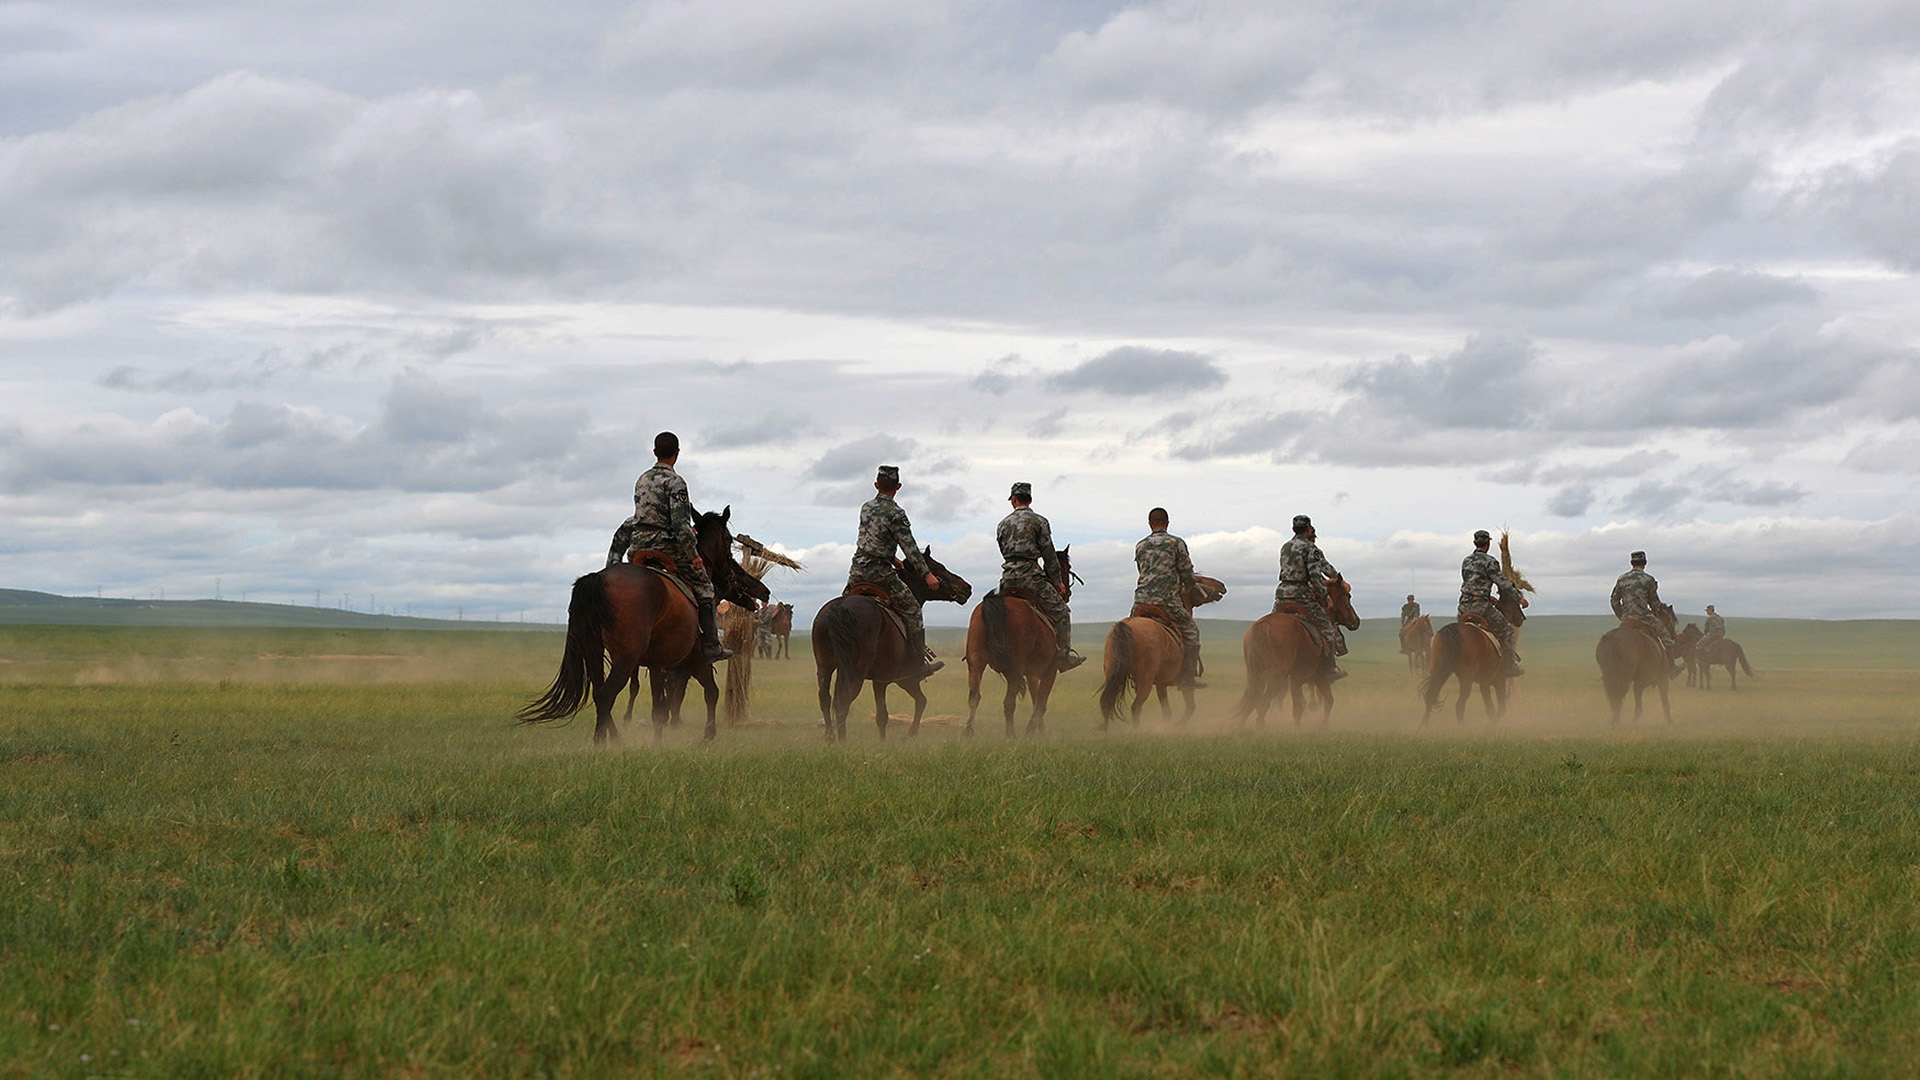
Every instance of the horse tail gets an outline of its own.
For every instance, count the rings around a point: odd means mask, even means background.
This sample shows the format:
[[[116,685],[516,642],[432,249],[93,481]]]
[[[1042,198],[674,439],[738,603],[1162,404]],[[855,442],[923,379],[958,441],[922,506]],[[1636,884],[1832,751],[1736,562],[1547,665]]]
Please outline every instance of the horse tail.
[[[1131,677],[1132,655],[1132,635],[1130,627],[1123,621],[1115,624],[1107,639],[1108,653],[1112,661],[1112,670],[1107,673],[1099,693],[1099,706],[1103,720],[1110,721],[1117,715],[1119,702]]]
[[[1012,646],[1006,599],[996,590],[988,592],[982,599],[981,610],[989,666],[1009,679],[1019,695],[1025,689],[1017,657]]]
[[[1430,709],[1438,706],[1441,687],[1453,676],[1461,661],[1462,649],[1461,631],[1458,623],[1450,623],[1440,629],[1436,634],[1432,644],[1429,672],[1419,685],[1419,693],[1425,705]]]
[[[597,684],[605,678],[603,662],[605,632],[612,622],[613,612],[602,573],[596,572],[579,577],[574,584],[570,601],[566,640],[559,670],[549,689],[516,713],[516,719],[523,723],[539,723],[571,717],[583,706]]]
[[[843,692],[846,687],[862,680],[862,673],[859,669],[859,657],[862,647],[861,635],[853,607],[847,604],[834,604],[822,610],[819,620],[824,622],[833,662],[832,667],[837,680],[835,694]]]
[[[1751,677],[1756,674],[1749,664],[1744,652],[1744,648],[1737,643],[1730,643],[1733,647],[1735,656],[1744,672]]]

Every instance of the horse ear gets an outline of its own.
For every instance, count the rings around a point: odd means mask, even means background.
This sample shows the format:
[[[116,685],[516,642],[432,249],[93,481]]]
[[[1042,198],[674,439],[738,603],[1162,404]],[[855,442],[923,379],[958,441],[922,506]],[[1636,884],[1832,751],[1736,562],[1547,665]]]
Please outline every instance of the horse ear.
[[[731,507],[728,503],[723,510],[721,517],[722,524],[724,524],[730,521]]]

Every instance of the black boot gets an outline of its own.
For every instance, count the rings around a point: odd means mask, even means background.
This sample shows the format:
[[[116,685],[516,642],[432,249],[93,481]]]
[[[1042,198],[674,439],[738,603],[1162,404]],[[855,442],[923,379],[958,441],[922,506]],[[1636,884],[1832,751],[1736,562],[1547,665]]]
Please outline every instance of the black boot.
[[[1206,688],[1206,683],[1198,681],[1199,655],[1197,650],[1189,649],[1184,651],[1182,668],[1175,685],[1185,690],[1196,690]]]
[[[1059,645],[1056,658],[1056,671],[1063,673],[1079,666],[1085,662],[1086,658],[1073,651],[1068,642],[1062,641]]]
[[[1324,656],[1324,675],[1327,682],[1331,683],[1347,677],[1348,673],[1338,665],[1336,657],[1330,653]]]
[[[907,644],[908,657],[907,666],[910,670],[916,662],[920,665],[916,678],[926,678],[944,667],[944,662],[931,659],[925,644],[925,631],[923,626],[909,632]]]
[[[702,658],[709,664],[718,663],[730,659],[734,654],[723,646],[717,624],[717,618],[714,601],[709,600],[698,603],[698,613],[701,638]]]

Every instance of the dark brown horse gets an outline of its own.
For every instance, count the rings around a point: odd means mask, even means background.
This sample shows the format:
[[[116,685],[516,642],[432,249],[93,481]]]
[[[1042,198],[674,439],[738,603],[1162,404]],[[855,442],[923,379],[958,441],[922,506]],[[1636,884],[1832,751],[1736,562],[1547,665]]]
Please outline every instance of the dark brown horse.
[[[1425,708],[1420,726],[1424,726],[1439,703],[1439,695],[1448,678],[1457,678],[1456,721],[1464,724],[1464,713],[1473,688],[1477,684],[1489,721],[1505,715],[1511,678],[1497,638],[1477,617],[1470,615],[1464,620],[1444,625],[1434,636],[1428,672],[1418,689]],[[1525,621],[1520,589],[1502,585],[1495,606],[1516,629]]]
[[[1702,645],[1703,633],[1695,624],[1689,624],[1677,639],[1676,655],[1687,665],[1689,686],[1695,685],[1697,672],[1700,686],[1705,689],[1711,689],[1711,669],[1715,666],[1724,666],[1727,670],[1731,689],[1737,690],[1737,678],[1736,665],[1752,678],[1755,674],[1747,660],[1743,647],[1733,640],[1723,637],[1710,645]]]
[[[1329,722],[1334,700],[1330,682],[1325,678],[1323,653],[1302,619],[1283,609],[1269,613],[1251,625],[1243,637],[1243,656],[1247,672],[1245,689],[1233,712],[1236,721],[1243,724],[1250,714],[1258,727],[1264,727],[1266,713],[1283,689],[1289,691],[1297,728],[1305,712],[1304,690],[1312,686],[1323,709],[1322,724]],[[1349,630],[1357,630],[1361,622],[1351,603],[1351,586],[1341,577],[1327,582],[1326,612],[1334,623]]]
[[[1402,625],[1399,632],[1400,651],[1408,657],[1410,671],[1423,671],[1428,667],[1434,633],[1431,617],[1425,613]]]
[[[847,715],[864,682],[872,682],[879,736],[885,738],[889,717],[886,702],[887,685],[899,683],[916,703],[909,735],[917,734],[927,701],[920,689],[922,657],[907,655],[907,640],[880,600],[867,594],[836,597],[821,607],[812,624],[811,643],[815,661],[819,703],[829,740],[845,741]],[[933,558],[930,546],[922,553],[940,585],[929,589],[923,576],[908,572],[897,558],[894,565],[920,602],[945,599],[962,605],[971,597],[972,587]]]
[[[1621,625],[1605,633],[1597,644],[1595,656],[1601,671],[1603,686],[1611,708],[1613,723],[1618,725],[1627,689],[1633,690],[1635,705],[1634,721],[1638,721],[1643,713],[1643,692],[1649,686],[1657,686],[1664,717],[1672,724],[1668,686],[1673,670],[1659,641],[1640,624],[1623,620]],[[1671,635],[1675,619],[1671,605],[1660,604],[1655,611]]]
[[[1031,696],[1033,706],[1026,732],[1032,734],[1042,731],[1050,692],[1058,674],[1055,630],[1030,599],[1017,593],[1008,597],[992,589],[970,616],[966,649],[969,712],[965,732],[971,736],[981,697],[981,682],[988,667],[1004,676],[1007,684],[1003,707],[1007,737],[1015,736],[1014,715],[1017,698],[1023,691]],[[1076,579],[1071,570],[1069,547],[1059,551],[1053,583],[1063,602],[1070,600],[1072,582]]]
[[[578,578],[573,585],[566,642],[559,671],[549,688],[516,715],[525,724],[571,718],[591,696],[596,709],[595,744],[620,740],[611,712],[621,691],[636,682],[640,668],[651,669],[653,739],[657,745],[670,715],[670,691],[674,677],[690,677],[702,683],[707,705],[706,740],[715,738],[718,688],[700,650],[697,612],[693,603],[652,566],[624,562]],[[697,515],[697,549],[721,598],[751,607],[769,596],[766,586],[743,569],[733,557],[729,506],[724,512]]]

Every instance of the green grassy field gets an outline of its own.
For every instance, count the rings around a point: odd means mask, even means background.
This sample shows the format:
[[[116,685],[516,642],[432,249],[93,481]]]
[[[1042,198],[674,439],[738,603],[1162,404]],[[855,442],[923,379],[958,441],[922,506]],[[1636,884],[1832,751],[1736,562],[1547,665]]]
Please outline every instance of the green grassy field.
[[[1386,623],[1363,627],[1331,724],[1235,731],[1224,716],[1240,685],[1236,628],[1208,624],[1211,684],[1194,724],[1096,732],[1090,670],[1063,678],[1045,738],[1006,741],[993,708],[980,737],[963,738],[964,677],[940,674],[921,738],[877,740],[863,697],[844,747],[826,746],[814,724],[810,661],[757,663],[754,721],[703,747],[689,726],[655,749],[635,730],[618,753],[590,750],[590,717],[562,727],[516,728],[507,717],[551,676],[560,648],[555,633],[0,627],[0,1075],[701,1076],[1878,1076],[1910,1074],[1920,1051],[1920,624],[1735,623],[1760,675],[1737,693],[1674,690],[1675,719],[1609,728],[1590,654],[1601,620],[1530,622],[1529,671],[1507,720],[1454,725],[1450,710],[1425,729]]]

